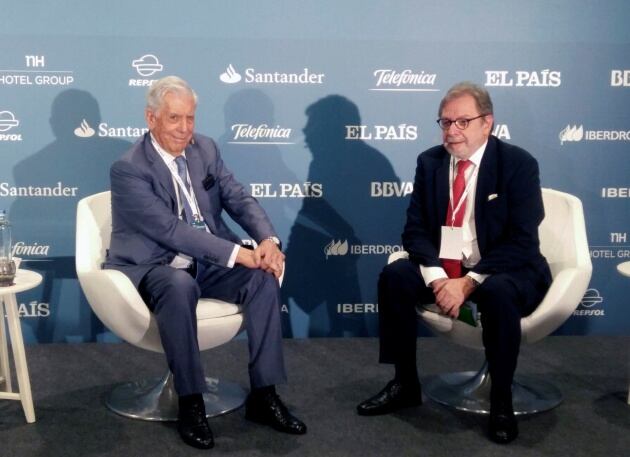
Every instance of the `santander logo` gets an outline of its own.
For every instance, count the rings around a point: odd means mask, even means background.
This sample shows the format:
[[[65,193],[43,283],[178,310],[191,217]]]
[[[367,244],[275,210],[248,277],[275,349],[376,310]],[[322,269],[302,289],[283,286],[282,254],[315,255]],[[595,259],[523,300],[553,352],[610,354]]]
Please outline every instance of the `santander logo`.
[[[234,84],[239,82],[242,78],[240,74],[236,71],[232,64],[229,64],[225,72],[220,75],[219,79],[223,82],[229,84]]]

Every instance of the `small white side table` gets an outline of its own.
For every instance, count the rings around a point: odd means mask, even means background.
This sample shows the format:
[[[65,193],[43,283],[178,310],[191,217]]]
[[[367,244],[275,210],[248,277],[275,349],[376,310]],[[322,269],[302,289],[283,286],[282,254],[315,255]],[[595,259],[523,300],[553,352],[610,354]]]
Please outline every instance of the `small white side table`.
[[[624,276],[630,277],[630,261],[628,261],[617,265],[617,268],[618,272]],[[627,402],[630,406],[630,385],[628,395]]]
[[[18,312],[16,293],[34,288],[42,282],[42,276],[38,273],[27,270],[19,269],[14,280],[14,285],[0,288],[0,337],[0,387],[4,385],[4,390],[0,391],[0,399],[20,400],[28,423],[35,423],[35,415],[22,333]],[[5,315],[7,322],[19,388],[19,392],[14,392],[12,387],[7,340],[5,330]]]

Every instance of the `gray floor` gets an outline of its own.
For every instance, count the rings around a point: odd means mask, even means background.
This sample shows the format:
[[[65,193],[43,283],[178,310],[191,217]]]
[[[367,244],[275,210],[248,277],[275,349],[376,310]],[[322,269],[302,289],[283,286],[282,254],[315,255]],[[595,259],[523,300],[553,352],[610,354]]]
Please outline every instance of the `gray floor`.
[[[173,423],[150,423],[120,417],[104,409],[103,398],[115,383],[162,374],[162,357],[124,344],[38,345],[26,347],[37,416],[36,424],[26,425],[19,402],[0,400],[0,457],[60,456],[169,456],[192,455],[263,456],[461,456],[630,456],[630,406],[624,404],[628,386],[628,337],[551,337],[535,345],[523,347],[518,373],[540,376],[560,387],[565,395],[564,403],[554,410],[520,420],[521,437],[506,448],[489,442],[484,435],[486,418],[453,411],[427,401],[422,407],[385,417],[372,418],[358,417],[354,411],[355,405],[381,388],[391,375],[390,369],[376,364],[378,342],[374,339],[330,339],[286,340],[285,351],[291,382],[278,390],[293,411],[309,425],[309,433],[304,436],[285,436],[267,428],[245,421],[242,409],[210,421],[217,440],[213,451],[197,451],[180,442]],[[477,369],[482,360],[480,353],[453,345],[438,338],[420,338],[418,360],[424,374]],[[246,345],[242,339],[203,354],[207,374],[216,373],[246,386]]]

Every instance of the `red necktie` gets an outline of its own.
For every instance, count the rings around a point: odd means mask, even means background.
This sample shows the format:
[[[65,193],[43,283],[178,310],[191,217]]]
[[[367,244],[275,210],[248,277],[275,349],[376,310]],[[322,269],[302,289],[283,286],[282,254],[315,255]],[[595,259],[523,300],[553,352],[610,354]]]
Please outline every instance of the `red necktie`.
[[[457,173],[453,183],[453,195],[452,202],[449,201],[445,226],[461,227],[462,226],[466,209],[466,200],[462,201],[461,205],[456,214],[453,221],[453,209],[456,208],[465,190],[465,170],[473,163],[468,160],[460,160],[457,164]],[[458,278],[462,276],[462,264],[461,259],[457,260],[451,259],[441,259],[442,265],[449,278]]]

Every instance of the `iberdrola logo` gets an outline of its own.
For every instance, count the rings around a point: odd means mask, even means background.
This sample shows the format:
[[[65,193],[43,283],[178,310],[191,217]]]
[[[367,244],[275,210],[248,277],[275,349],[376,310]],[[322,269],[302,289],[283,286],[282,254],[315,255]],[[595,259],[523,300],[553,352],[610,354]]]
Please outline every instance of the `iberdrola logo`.
[[[340,241],[342,240],[335,241],[334,239],[324,247],[324,252],[326,256],[326,260],[330,256],[334,256],[345,255],[348,253],[349,247],[347,240]]]
[[[568,125],[560,132],[559,137],[562,146],[564,142],[577,142],[582,140],[584,136],[583,126],[581,124],[579,127],[576,125],[570,126],[572,125]]]

